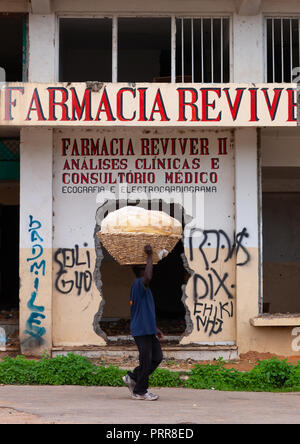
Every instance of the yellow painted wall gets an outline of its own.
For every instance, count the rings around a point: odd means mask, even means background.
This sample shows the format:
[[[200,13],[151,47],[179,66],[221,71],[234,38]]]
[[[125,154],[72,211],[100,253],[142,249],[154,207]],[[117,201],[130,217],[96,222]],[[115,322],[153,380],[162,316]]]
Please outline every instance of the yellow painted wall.
[[[95,268],[96,256],[94,249],[78,249],[78,261],[82,264],[72,267],[72,262],[71,255],[76,252],[71,250],[66,252],[56,250],[54,253],[53,270],[53,341],[53,346],[105,345],[105,340],[95,333],[93,326],[94,316],[98,311],[101,301],[101,297],[94,280],[92,276]],[[87,255],[90,255],[90,267],[87,259]]]

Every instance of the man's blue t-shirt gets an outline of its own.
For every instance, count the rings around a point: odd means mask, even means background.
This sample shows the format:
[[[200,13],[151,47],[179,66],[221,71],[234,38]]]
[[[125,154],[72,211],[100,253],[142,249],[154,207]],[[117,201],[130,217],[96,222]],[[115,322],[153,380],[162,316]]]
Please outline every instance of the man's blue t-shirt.
[[[142,278],[137,278],[134,282],[131,289],[130,299],[131,311],[131,319],[130,328],[132,336],[139,336],[155,334],[157,333],[156,322],[155,310],[155,306],[153,296],[150,288],[144,287]]]

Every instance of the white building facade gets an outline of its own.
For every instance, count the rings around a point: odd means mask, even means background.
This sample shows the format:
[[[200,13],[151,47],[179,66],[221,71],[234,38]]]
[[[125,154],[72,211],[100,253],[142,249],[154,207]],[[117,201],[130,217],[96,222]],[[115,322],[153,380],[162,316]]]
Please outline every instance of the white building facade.
[[[33,355],[91,348],[101,354],[112,342],[101,326],[106,319],[129,319],[129,293],[133,275],[131,270],[116,263],[102,247],[96,236],[103,218],[109,211],[128,204],[167,211],[184,222],[184,237],[176,251],[163,260],[153,288],[159,318],[166,323],[185,322],[175,349],[188,355],[191,349],[198,352],[198,357],[234,356],[251,350],[296,356],[300,346],[300,224],[300,169],[297,85],[300,68],[300,2],[263,0],[163,1],[105,1],[34,0],[9,2],[0,1],[0,20],[4,22],[10,56],[2,45],[0,63],[6,74],[6,83],[2,83],[0,102],[1,168],[0,196],[3,242],[1,291],[2,309],[18,305],[21,351]],[[10,283],[20,276],[19,303],[11,295],[17,291]],[[15,255],[16,241],[19,251],[19,266],[10,262]],[[9,29],[19,30],[19,40],[9,37]],[[19,142],[19,155],[13,157],[12,144]],[[14,222],[19,229],[20,239],[14,239]],[[20,207],[19,216],[6,207]],[[12,64],[12,52],[20,62]],[[20,175],[15,168],[19,161]]]

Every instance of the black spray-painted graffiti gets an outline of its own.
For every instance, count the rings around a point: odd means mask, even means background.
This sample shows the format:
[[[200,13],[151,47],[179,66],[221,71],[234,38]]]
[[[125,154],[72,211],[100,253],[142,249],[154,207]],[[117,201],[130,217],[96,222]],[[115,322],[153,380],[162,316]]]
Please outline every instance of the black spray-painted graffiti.
[[[233,257],[235,251],[237,257],[241,249],[245,256],[243,261],[236,264],[239,266],[245,265],[250,261],[250,256],[247,250],[243,244],[244,239],[249,237],[246,227],[239,233],[234,236],[234,241],[232,242],[227,234],[222,230],[204,230],[193,228],[190,233],[189,242],[190,260],[193,261],[193,247],[194,235],[198,233],[203,234],[203,239],[200,244],[198,248],[201,253],[207,270],[209,269],[209,265],[204,249],[206,247],[210,247],[212,242],[209,242],[209,235],[215,236],[216,242],[216,252],[214,260],[210,263],[214,263],[218,262],[220,249],[228,248],[228,252],[227,256],[223,262],[226,262]]]
[[[91,289],[92,283],[92,274],[90,271],[90,252],[86,251],[80,258],[79,246],[75,244],[75,247],[71,249],[67,248],[59,249],[55,252],[54,259],[57,264],[59,264],[59,270],[57,273],[55,283],[55,287],[57,291],[63,294],[69,294],[76,289],[79,297],[83,291],[87,292]],[[83,271],[79,271],[77,267],[84,267]],[[84,244],[85,248],[88,244]]]
[[[233,301],[235,297],[234,292],[235,284],[229,282],[230,277],[228,272],[218,272],[214,264],[220,263],[220,260],[225,263],[236,257],[236,266],[243,266],[249,263],[250,259],[250,255],[243,242],[249,235],[246,228],[233,236],[233,242],[223,230],[202,230],[195,228],[191,230],[189,240],[189,255],[190,261],[194,260],[194,249],[198,247],[205,267],[206,275],[195,273],[193,275],[193,284],[194,314],[198,331],[202,330],[210,336],[219,334],[223,329],[224,319],[234,317],[234,305]],[[216,246],[214,252],[214,257],[210,259],[207,254],[207,248],[211,250],[213,241]],[[220,254],[221,249],[226,251],[225,257]],[[195,245],[196,240],[200,239],[200,243]],[[223,297],[221,301],[216,299]],[[226,302],[224,302],[224,295]]]
[[[31,214],[29,217],[29,226],[28,231],[30,235],[31,247],[31,256],[27,258],[27,261],[30,266],[30,272],[33,278],[33,290],[27,304],[28,309],[30,310],[30,314],[27,320],[24,334],[29,336],[23,341],[22,346],[29,340],[34,340],[38,345],[42,345],[44,342],[43,336],[47,333],[45,327],[41,326],[42,321],[47,317],[44,315],[45,307],[36,305],[36,300],[38,293],[40,282],[40,274],[45,277],[46,262],[43,258],[44,249],[43,244],[44,241],[40,234],[39,230],[43,227],[39,220],[35,220]]]

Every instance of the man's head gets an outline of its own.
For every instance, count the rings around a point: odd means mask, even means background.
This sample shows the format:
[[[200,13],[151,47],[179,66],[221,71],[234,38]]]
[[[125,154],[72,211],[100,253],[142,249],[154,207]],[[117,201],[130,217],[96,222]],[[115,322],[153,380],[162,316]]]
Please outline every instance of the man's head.
[[[143,265],[136,265],[132,267],[132,269],[136,277],[139,278],[143,277],[145,272],[145,266]]]

